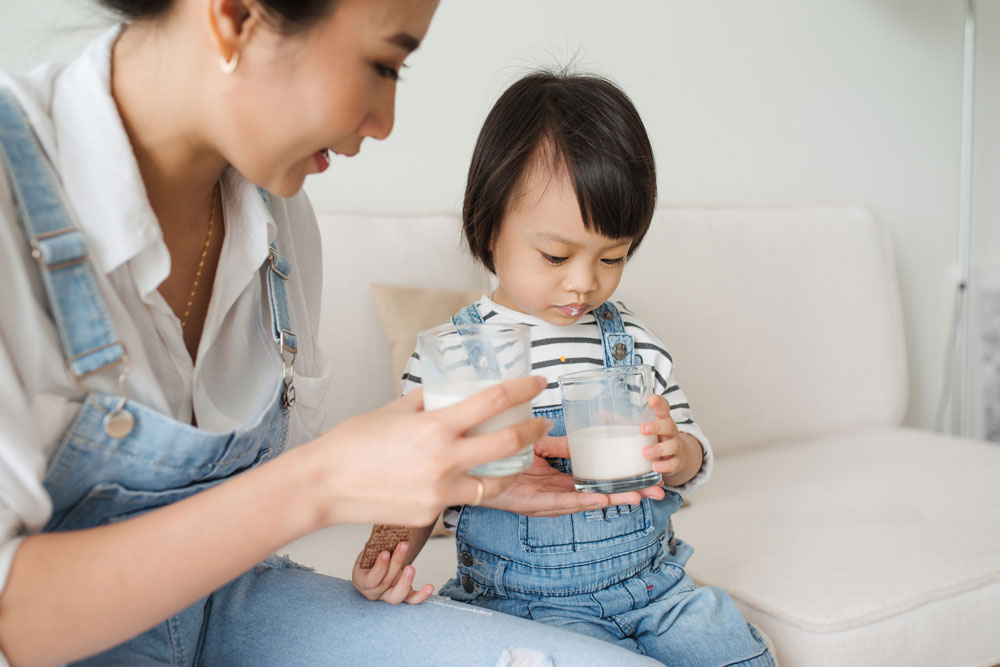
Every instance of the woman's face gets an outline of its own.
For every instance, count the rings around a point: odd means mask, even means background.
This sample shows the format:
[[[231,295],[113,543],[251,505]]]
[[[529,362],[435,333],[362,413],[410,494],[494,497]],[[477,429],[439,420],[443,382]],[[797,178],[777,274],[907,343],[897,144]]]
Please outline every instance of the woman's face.
[[[324,171],[334,153],[349,156],[357,153],[366,137],[382,140],[390,134],[393,126],[397,76],[407,56],[425,37],[438,0],[339,0],[331,14],[303,31],[286,35],[263,22],[253,25],[241,50],[236,71],[223,77],[220,114],[213,114],[221,155],[248,179],[280,196],[291,196],[300,190],[307,175]]]

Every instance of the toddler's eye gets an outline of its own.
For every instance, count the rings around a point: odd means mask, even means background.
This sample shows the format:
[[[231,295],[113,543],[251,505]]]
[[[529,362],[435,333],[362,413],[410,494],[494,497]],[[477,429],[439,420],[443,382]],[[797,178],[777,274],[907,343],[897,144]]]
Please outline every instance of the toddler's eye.
[[[615,266],[620,265],[624,263],[624,257],[618,257],[620,258],[608,259],[602,259],[602,262],[610,266]]]
[[[541,253],[542,257],[548,262],[556,265],[564,263],[568,258],[566,257],[558,257],[549,255],[545,253]]]

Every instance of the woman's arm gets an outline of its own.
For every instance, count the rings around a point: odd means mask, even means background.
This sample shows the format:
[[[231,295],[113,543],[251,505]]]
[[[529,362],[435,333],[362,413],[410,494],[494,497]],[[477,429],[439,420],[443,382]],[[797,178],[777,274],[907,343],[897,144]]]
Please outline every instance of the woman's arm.
[[[510,455],[539,438],[549,425],[541,418],[486,435],[466,438],[461,435],[476,424],[534,396],[545,383],[539,378],[527,378],[498,385],[448,409],[422,413],[422,392],[416,392],[377,411],[349,420],[317,439],[218,486],[135,519],[83,531],[34,535],[21,542],[0,601],[0,649],[13,665],[72,661],[117,645],[179,611],[244,572],[279,547],[311,531],[344,521],[429,525],[445,505],[471,501],[478,484],[464,473],[469,467]],[[507,482],[499,479],[485,479],[486,497],[495,496]]]
[[[34,535],[25,539],[16,553],[0,603],[0,648],[12,665],[68,662],[116,645],[146,630],[242,573],[284,544],[316,528],[319,515],[309,494],[308,468],[302,467],[300,450],[294,450],[268,464],[244,474],[227,483],[132,520],[86,530]]]

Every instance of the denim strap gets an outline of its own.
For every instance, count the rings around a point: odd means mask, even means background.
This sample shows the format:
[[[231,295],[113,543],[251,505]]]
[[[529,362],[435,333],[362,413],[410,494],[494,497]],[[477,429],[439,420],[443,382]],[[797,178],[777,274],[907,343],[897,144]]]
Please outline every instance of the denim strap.
[[[270,243],[267,271],[267,279],[269,301],[272,318],[272,333],[275,341],[278,345],[283,357],[285,352],[291,353],[293,360],[297,350],[297,338],[291,327],[285,284],[290,274],[292,267],[290,261],[279,253],[275,243]],[[271,194],[262,187],[257,188],[270,216],[271,212]]]
[[[276,246],[272,243],[269,248],[269,253],[267,269],[267,279],[269,300],[272,317],[272,332],[275,340],[281,348],[282,353],[287,352],[293,355],[297,353],[297,338],[292,328],[287,299],[285,284],[291,272],[291,262],[278,252]]]
[[[54,170],[45,155],[23,112],[9,90],[0,90],[0,151],[7,166],[7,171],[20,222],[32,248],[32,256],[38,261],[70,376],[77,380],[110,366],[127,360],[125,347],[119,340],[99,293],[83,233],[77,229],[71,211]]]
[[[470,341],[463,340],[463,345],[466,349],[472,366],[482,376],[495,378],[500,376],[495,355],[495,351]],[[455,314],[451,319],[453,325],[460,326],[464,324],[480,324],[484,322],[475,303],[474,303]],[[464,333],[459,329],[460,336]],[[490,374],[485,372],[488,367]]]
[[[605,357],[605,363],[606,367],[629,365],[633,364],[634,346],[634,341],[631,335],[626,334],[618,309],[609,301],[596,308],[593,312],[602,334]]]
[[[474,303],[461,310],[451,318],[453,324],[458,325],[472,323],[483,323],[484,321],[481,316],[475,303]]]
[[[269,301],[272,318],[272,333],[282,359],[283,386],[282,405],[286,410],[294,406],[295,400],[294,373],[294,364],[297,354],[297,337],[292,328],[285,285],[290,274],[292,266],[290,261],[278,252],[276,244],[272,242],[269,247],[269,253],[267,269],[267,281]],[[270,193],[263,188],[257,187],[270,216],[271,212]]]

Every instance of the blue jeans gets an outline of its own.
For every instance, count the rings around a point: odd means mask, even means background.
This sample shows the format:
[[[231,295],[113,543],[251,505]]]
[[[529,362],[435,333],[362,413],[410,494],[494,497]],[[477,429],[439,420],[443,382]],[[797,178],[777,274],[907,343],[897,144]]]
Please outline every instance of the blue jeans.
[[[79,665],[213,665],[343,665],[347,666],[378,665],[476,666],[493,667],[505,648],[530,648],[547,655],[555,667],[656,665],[654,661],[629,653],[604,642],[434,596],[420,605],[390,605],[365,599],[346,581],[317,574],[276,556],[147,633]]]

